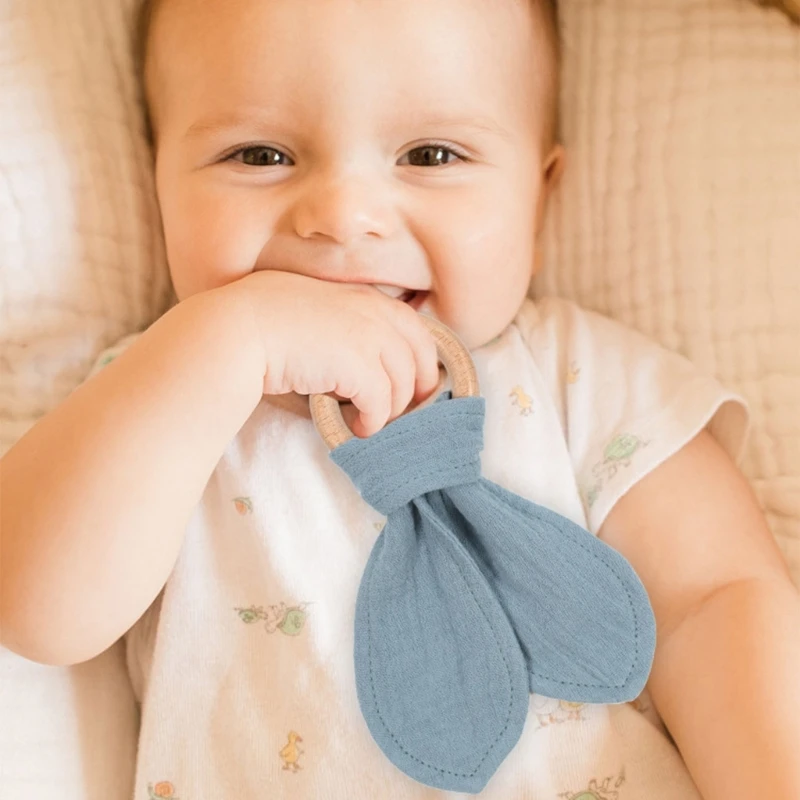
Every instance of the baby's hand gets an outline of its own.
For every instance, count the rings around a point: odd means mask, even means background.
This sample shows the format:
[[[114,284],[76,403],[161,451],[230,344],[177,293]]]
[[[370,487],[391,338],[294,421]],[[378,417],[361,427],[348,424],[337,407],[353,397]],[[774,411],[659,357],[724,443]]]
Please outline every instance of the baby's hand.
[[[300,394],[332,393],[352,401],[359,413],[351,428],[357,436],[369,436],[402,413],[412,401],[420,402],[435,390],[439,377],[435,341],[417,313],[401,301],[387,296],[372,286],[336,283],[279,271],[258,271],[219,290],[235,293],[245,308],[251,309],[256,339],[263,348],[264,394],[296,392]]]

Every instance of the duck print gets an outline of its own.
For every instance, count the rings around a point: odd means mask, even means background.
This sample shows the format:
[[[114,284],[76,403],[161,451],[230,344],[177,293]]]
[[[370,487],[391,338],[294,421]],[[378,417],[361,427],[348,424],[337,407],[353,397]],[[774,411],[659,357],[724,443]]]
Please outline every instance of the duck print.
[[[578,382],[580,375],[580,368],[577,364],[574,360],[570,365],[567,374],[567,384],[574,384]]]
[[[167,798],[171,800],[180,800],[175,794],[175,789],[172,783],[167,781],[162,781],[155,784],[149,783],[148,786],[148,792],[151,800],[163,800]]]
[[[290,731],[288,735],[288,743],[279,751],[279,757],[284,761],[282,769],[297,772],[301,767],[298,762],[299,756],[305,752],[297,746],[297,742],[303,742],[302,737],[294,731]]]
[[[624,767],[615,781],[613,777],[606,777],[602,784],[598,784],[597,779],[591,779],[589,783],[588,789],[580,791],[576,793],[568,792],[560,793],[558,797],[567,800],[619,800],[620,793],[616,790],[625,782]],[[610,783],[614,780],[613,789]]]
[[[556,724],[571,721],[584,721],[582,711],[586,704],[551,698],[540,695],[532,695],[532,703],[534,712],[538,722],[538,728],[542,728],[552,724]]]
[[[566,720],[582,720],[581,710],[585,705],[585,703],[560,700],[559,703],[560,707],[565,711],[567,715]]]
[[[268,606],[266,610],[261,606],[251,606],[247,608],[238,607],[234,609],[245,624],[252,624],[259,621],[264,621],[265,630],[271,634],[279,630],[284,634],[290,636],[297,636],[302,630],[306,621],[308,603],[302,603],[298,605],[287,607],[283,601],[277,604]]]
[[[518,407],[522,416],[527,416],[533,413],[533,402],[531,397],[525,392],[521,386],[515,386],[508,395],[512,399],[512,403]]]
[[[253,512],[253,506],[251,498],[241,496],[233,499],[234,507],[239,514],[243,516]]]

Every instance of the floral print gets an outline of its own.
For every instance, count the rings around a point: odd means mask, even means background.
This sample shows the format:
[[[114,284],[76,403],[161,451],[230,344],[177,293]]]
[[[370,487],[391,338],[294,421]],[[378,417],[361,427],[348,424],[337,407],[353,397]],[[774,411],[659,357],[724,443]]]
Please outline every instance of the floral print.
[[[284,635],[297,636],[302,630],[306,622],[308,602],[297,605],[287,607],[283,601],[277,604],[268,606],[265,610],[263,606],[251,606],[246,608],[238,607],[234,609],[245,624],[253,624],[263,620],[265,630],[270,634],[280,630]]]
[[[234,506],[237,512],[241,515],[253,514],[253,504],[251,498],[249,497],[240,496],[233,499]]]
[[[172,783],[168,781],[162,781],[155,784],[149,783],[148,786],[148,792],[151,800],[160,800],[168,798],[171,800],[180,800],[175,794],[175,789]]]

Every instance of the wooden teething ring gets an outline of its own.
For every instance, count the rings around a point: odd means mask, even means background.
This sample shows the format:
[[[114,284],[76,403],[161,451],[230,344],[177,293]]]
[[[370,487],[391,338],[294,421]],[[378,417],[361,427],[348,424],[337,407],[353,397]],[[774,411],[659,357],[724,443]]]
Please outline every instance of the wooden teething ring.
[[[439,321],[426,316],[421,317],[436,340],[437,352],[439,359],[449,374],[453,385],[452,392],[454,398],[477,396],[479,392],[477,373],[468,350],[450,329]],[[326,394],[312,394],[309,400],[311,414],[316,427],[326,444],[332,450],[355,436],[345,422],[338,401]]]

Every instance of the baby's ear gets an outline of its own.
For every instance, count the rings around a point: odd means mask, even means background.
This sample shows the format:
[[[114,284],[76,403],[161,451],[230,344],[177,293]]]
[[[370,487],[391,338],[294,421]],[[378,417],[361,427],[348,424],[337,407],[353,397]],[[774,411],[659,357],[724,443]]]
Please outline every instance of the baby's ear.
[[[537,205],[536,234],[538,239],[543,227],[547,203],[552,192],[557,185],[564,171],[566,153],[564,147],[560,144],[555,144],[543,163],[543,167],[541,187]]]
[[[552,191],[561,179],[565,166],[566,155],[565,148],[560,144],[555,144],[544,163],[543,178],[543,186],[548,193]]]
[[[536,217],[534,260],[532,271],[532,275],[538,274],[542,266],[543,258],[541,243],[541,237],[547,205],[550,195],[557,185],[564,171],[566,153],[564,147],[560,144],[555,144],[543,164],[543,169],[541,187],[537,204]]]

